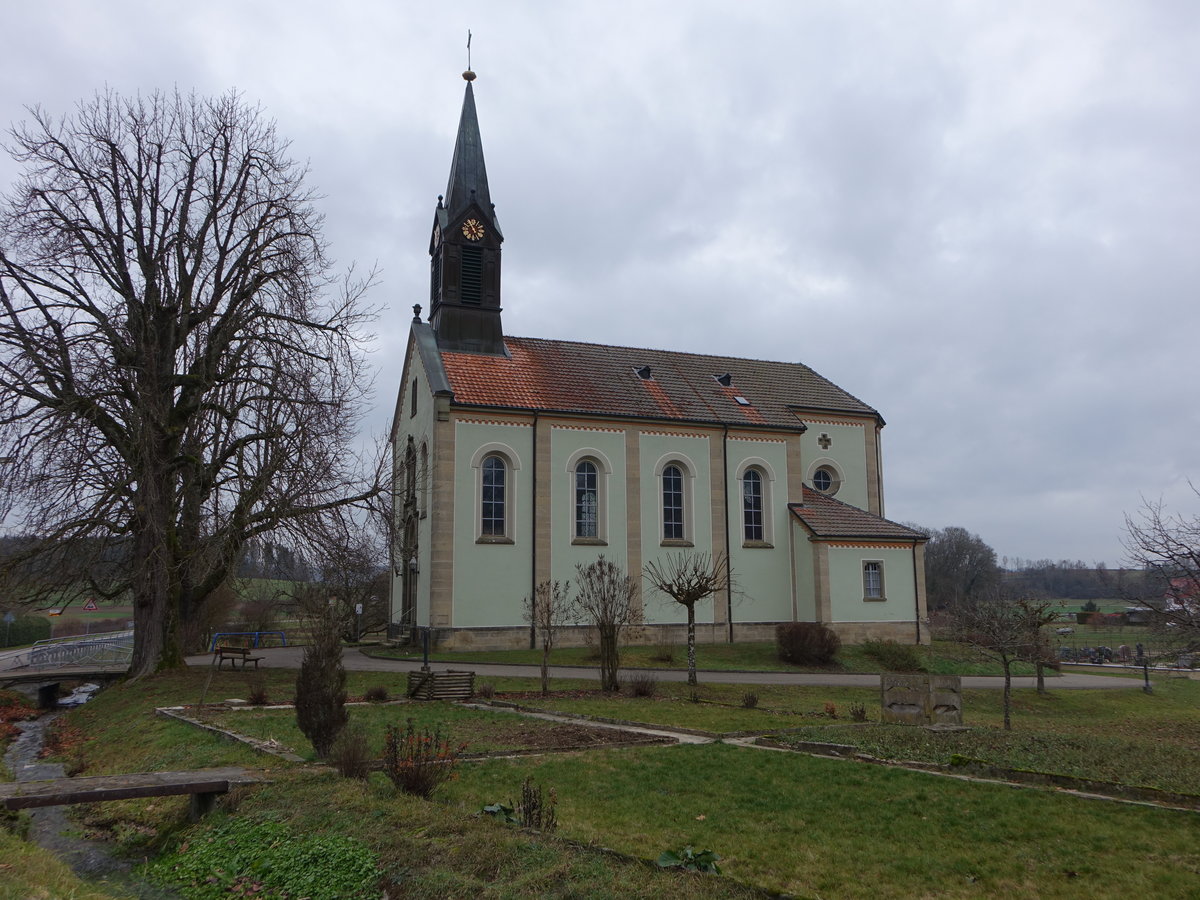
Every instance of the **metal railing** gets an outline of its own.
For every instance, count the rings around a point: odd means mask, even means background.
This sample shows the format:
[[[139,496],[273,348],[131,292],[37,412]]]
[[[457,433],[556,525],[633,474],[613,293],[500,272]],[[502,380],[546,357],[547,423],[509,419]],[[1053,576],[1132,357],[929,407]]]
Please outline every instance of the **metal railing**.
[[[132,659],[134,630],[116,632],[49,639],[36,642],[29,650],[28,665],[32,668],[44,668],[60,666],[112,665],[129,664]]]

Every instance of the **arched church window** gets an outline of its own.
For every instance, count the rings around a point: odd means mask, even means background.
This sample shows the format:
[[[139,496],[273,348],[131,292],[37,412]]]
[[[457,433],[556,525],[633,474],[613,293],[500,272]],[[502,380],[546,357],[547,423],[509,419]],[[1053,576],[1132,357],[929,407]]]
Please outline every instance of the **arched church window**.
[[[662,502],[663,540],[685,540],[684,521],[684,475],[679,465],[671,464],[662,469]]]
[[[599,534],[599,497],[598,493],[599,483],[597,468],[595,464],[588,459],[577,464],[575,471],[575,538],[597,538]]]
[[[504,536],[506,532],[506,492],[507,468],[504,460],[499,455],[490,455],[483,460],[482,469],[481,534],[485,536]]]
[[[756,469],[752,468],[746,470],[742,478],[742,504],[744,541],[760,542],[765,540],[764,521],[764,496],[762,474]]]

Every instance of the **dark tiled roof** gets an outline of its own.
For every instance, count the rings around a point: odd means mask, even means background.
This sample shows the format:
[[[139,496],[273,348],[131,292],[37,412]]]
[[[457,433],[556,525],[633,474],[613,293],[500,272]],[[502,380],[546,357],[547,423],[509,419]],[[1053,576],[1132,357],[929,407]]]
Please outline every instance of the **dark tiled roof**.
[[[878,416],[875,410],[802,364],[767,361],[531,338],[508,337],[504,340],[511,358],[443,351],[442,359],[457,404],[744,425],[755,425],[799,429],[801,421],[792,408]],[[728,372],[733,378],[729,387],[721,386],[714,378]],[[643,381],[635,370],[649,365],[652,379]],[[747,398],[749,405],[738,404],[736,396]]]
[[[924,540],[928,537],[917,531],[852,506],[806,486],[803,490],[803,504],[791,503],[788,508],[817,538],[858,538],[885,539],[909,541]]]

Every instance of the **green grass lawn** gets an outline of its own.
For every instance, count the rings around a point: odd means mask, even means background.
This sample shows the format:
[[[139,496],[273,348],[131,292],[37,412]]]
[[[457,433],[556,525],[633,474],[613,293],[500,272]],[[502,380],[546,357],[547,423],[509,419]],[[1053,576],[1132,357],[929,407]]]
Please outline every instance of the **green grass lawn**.
[[[700,670],[725,671],[819,672],[876,673],[881,672],[881,665],[857,645],[843,645],[833,666],[821,668],[796,666],[779,660],[774,642],[752,643],[703,643],[696,646],[697,665]],[[935,641],[931,646],[915,648],[926,670],[935,674],[994,675],[1003,674],[1000,665],[966,646],[948,641]],[[657,646],[626,646],[621,649],[621,664],[623,668],[687,670],[686,644]],[[488,651],[432,653],[430,658],[434,661],[471,664],[485,662],[530,665],[541,665],[541,650],[520,649]],[[550,665],[592,667],[599,664],[596,648],[574,647],[553,650]],[[377,648],[366,651],[375,656],[411,660],[422,659],[422,652],[403,648]],[[1031,674],[1033,667],[1020,663],[1013,667],[1016,674]]]
[[[726,873],[738,882],[807,897],[1099,897],[1141,895],[1165,898],[1200,896],[1200,818],[1195,814],[1078,798],[1051,791],[976,783],[862,764],[720,744],[593,751],[466,763],[431,804],[401,796],[378,774],[364,784],[322,775],[156,717],[152,707],[196,702],[210,674],[209,698],[244,697],[251,673],[199,669],[167,674],[104,690],[92,703],[64,715],[64,756],[82,763],[89,774],[237,764],[268,768],[273,783],[236,793],[208,824],[185,826],[185,800],[169,798],[100,804],[82,811],[81,826],[112,835],[130,853],[152,856],[165,846],[194,843],[225,814],[283,823],[300,833],[344,834],[372,849],[390,882],[389,894],[408,897],[727,897],[747,895],[737,882],[664,873],[475,816],[485,804],[518,798],[526,775],[557,792],[561,836],[647,859],[688,844],[719,853]],[[1073,760],[1088,772],[1127,759],[1107,773],[1120,780],[1181,788],[1200,770],[1200,682],[1160,682],[1149,697],[1139,691],[1016,691],[1013,734],[1001,733],[999,691],[966,691],[964,702],[968,731],[959,752],[1055,766]],[[529,700],[552,708],[723,732],[805,729],[804,734],[913,758],[947,749],[922,745],[918,728],[847,727],[849,705],[862,702],[875,715],[878,693],[870,689],[700,685],[695,704],[686,685],[660,682],[656,698],[607,697],[584,690],[591,682],[554,682],[565,694]],[[496,714],[423,703],[420,721],[439,720],[470,744],[497,740]],[[349,672],[351,695],[380,684],[400,694],[401,676]],[[295,672],[263,670],[270,696],[290,700]],[[357,707],[364,716],[404,723],[409,705]],[[532,679],[496,679],[497,691],[536,691]],[[269,731],[295,727],[287,713],[261,718]],[[258,712],[227,713],[230,723],[253,721]],[[740,705],[748,689],[757,694],[758,709]]]

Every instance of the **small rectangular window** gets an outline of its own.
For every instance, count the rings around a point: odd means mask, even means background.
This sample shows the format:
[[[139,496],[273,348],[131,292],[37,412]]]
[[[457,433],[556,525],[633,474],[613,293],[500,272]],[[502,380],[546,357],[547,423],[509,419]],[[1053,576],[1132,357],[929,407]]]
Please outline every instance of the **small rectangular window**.
[[[411,388],[411,401],[410,418],[415,416],[417,411],[418,398],[417,395],[417,380],[414,378]]]
[[[863,580],[864,600],[884,600],[883,581],[883,564],[879,561],[864,561],[863,566]]]

